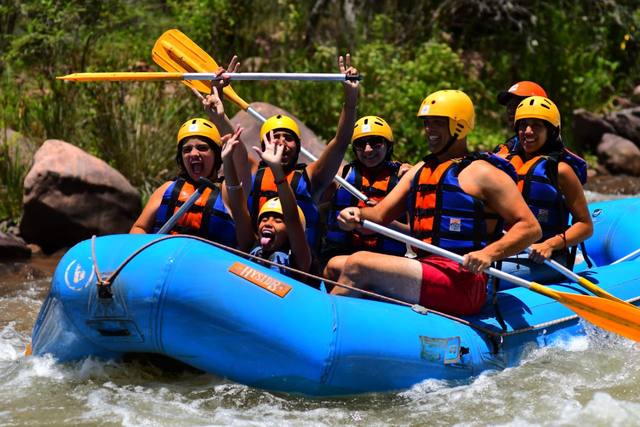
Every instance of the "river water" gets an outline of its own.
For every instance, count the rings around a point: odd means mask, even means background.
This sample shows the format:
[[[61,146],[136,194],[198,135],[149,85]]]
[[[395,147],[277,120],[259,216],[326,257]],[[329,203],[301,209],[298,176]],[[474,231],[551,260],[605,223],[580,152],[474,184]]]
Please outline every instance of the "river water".
[[[31,328],[47,292],[51,273],[58,257],[34,258],[29,263],[0,264],[0,425],[251,425],[355,425],[416,425],[593,426],[621,426],[640,425],[640,348],[626,340],[612,337],[594,330],[585,337],[576,338],[553,347],[531,350],[519,366],[502,371],[485,373],[465,383],[426,381],[407,391],[339,399],[308,399],[271,393],[236,384],[210,375],[192,372],[167,372],[148,362],[117,363],[90,359],[75,363],[60,365],[49,357],[23,357],[24,349],[30,340]],[[603,197],[589,193],[590,200]]]

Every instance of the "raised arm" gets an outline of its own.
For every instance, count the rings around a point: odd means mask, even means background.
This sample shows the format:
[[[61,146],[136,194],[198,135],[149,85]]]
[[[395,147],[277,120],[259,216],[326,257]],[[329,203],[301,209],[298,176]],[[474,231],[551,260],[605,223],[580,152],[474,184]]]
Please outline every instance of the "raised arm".
[[[225,113],[223,99],[224,95],[223,88],[229,85],[230,80],[227,78],[216,80],[211,81],[212,91],[210,95],[204,96],[196,89],[192,88],[193,93],[201,102],[205,112],[209,118],[215,125],[221,135],[230,134],[234,133],[233,125]],[[251,171],[252,163],[256,162],[249,156],[245,145],[243,143],[232,151],[238,177],[243,186],[246,195],[248,195],[251,187]],[[237,72],[240,65],[237,56],[234,55],[229,64],[227,70],[221,67],[216,70],[216,75],[219,76],[227,71],[232,72]]]
[[[345,100],[341,113],[336,134],[316,161],[309,165],[307,171],[309,175],[314,199],[318,199],[332,181],[337,172],[344,157],[346,151],[350,145],[357,114],[356,110],[359,87],[359,82],[356,80],[347,80],[343,83]],[[346,74],[350,76],[357,76],[359,71],[350,65],[350,56],[348,53],[344,59],[341,55],[338,60],[340,73]]]
[[[246,252],[250,250],[256,239],[250,214],[247,207],[247,199],[242,184],[239,180],[236,171],[234,157],[234,153],[239,147],[243,145],[239,138],[243,130],[239,126],[233,134],[227,134],[222,137],[224,145],[222,151],[222,159],[225,179],[223,185],[223,199],[228,205],[235,224],[236,237],[239,249]]]
[[[294,193],[286,177],[281,164],[284,147],[273,142],[272,131],[268,138],[265,135],[264,142],[265,151],[261,151],[258,147],[253,147],[260,157],[271,169],[273,173],[277,187],[278,196],[283,210],[283,216],[289,242],[295,263],[294,267],[302,271],[309,271],[312,259],[311,250],[306,237],[304,228],[298,212],[298,207]]]

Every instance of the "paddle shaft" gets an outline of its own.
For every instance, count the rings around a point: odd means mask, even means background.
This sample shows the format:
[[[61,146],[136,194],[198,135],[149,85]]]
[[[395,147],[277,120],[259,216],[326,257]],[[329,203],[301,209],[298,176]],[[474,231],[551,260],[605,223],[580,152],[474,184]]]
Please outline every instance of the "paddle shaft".
[[[151,81],[174,80],[187,80],[204,81],[219,80],[226,78],[233,80],[258,81],[332,81],[361,80],[361,76],[349,76],[345,74],[333,73],[224,73],[221,75],[211,72],[186,73],[172,72],[97,72],[95,73],[75,73],[56,78],[58,79],[81,82],[98,81]]]
[[[156,234],[165,234],[172,230],[175,225],[180,219],[193,205],[201,196],[207,187],[213,188],[215,184],[208,179],[200,177],[198,182],[200,183],[199,187],[196,190],[185,202],[171,217],[160,229]]]
[[[363,220],[361,225],[365,228],[383,235],[392,239],[406,243],[434,254],[439,255],[459,263],[463,264],[463,256],[427,243],[402,233],[380,225],[368,220]],[[491,275],[525,288],[532,289],[534,283],[512,275],[489,266],[484,272]]]

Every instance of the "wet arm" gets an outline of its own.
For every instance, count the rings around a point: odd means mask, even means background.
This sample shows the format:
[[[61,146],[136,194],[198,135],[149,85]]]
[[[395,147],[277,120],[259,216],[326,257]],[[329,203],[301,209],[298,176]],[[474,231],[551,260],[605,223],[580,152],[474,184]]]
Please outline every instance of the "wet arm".
[[[359,85],[358,81],[348,81],[343,83],[345,100],[340,116],[336,135],[327,146],[317,161],[308,166],[308,172],[310,179],[314,198],[316,201],[332,181],[337,172],[344,157],[346,151],[350,145],[356,119],[357,110],[356,112]],[[350,58],[348,54],[345,59],[346,63],[346,69],[341,56],[339,60],[340,70],[348,75],[358,75],[358,71],[354,68],[350,66]]]

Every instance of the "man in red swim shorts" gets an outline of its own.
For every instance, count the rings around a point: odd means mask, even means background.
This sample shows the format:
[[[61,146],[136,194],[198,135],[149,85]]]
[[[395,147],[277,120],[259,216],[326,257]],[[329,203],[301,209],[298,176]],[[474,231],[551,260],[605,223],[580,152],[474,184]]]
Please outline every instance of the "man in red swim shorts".
[[[341,211],[338,220],[343,229],[353,230],[365,219],[381,224],[388,224],[408,210],[412,236],[464,256],[462,265],[442,257],[418,251],[418,260],[363,251],[349,256],[340,271],[327,271],[329,277],[351,286],[370,290],[402,300],[453,314],[464,315],[477,313],[485,303],[487,278],[483,271],[493,262],[518,253],[541,237],[540,227],[516,187],[513,168],[493,154],[469,153],[465,138],[474,125],[475,115],[472,101],[464,92],[453,90],[441,90],[426,96],[417,114],[423,119],[427,142],[431,153],[404,175],[394,189],[375,206],[362,208],[350,207]],[[351,295],[353,291],[336,286],[331,293],[338,295]]]

